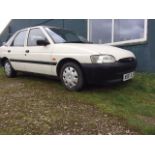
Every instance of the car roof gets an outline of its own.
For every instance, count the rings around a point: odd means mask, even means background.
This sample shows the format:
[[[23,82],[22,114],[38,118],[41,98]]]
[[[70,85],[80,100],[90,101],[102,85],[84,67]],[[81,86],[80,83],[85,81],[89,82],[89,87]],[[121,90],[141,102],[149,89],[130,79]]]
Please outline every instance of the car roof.
[[[24,28],[17,31],[18,32],[26,30],[30,28],[32,29],[33,28],[42,28],[40,27],[47,28],[45,27],[49,28],[62,29],[64,28],[54,26],[40,25],[39,26],[35,26],[29,27]]]

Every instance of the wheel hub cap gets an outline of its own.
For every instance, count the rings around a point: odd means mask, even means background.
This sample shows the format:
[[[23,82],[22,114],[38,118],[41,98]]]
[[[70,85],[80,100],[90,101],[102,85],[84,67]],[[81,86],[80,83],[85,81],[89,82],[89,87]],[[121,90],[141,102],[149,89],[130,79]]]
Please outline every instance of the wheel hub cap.
[[[5,71],[7,75],[10,75],[11,71],[11,67],[9,63],[6,63],[5,66]]]
[[[78,81],[78,74],[76,70],[72,67],[66,67],[63,73],[63,79],[66,86],[71,88],[77,85]]]

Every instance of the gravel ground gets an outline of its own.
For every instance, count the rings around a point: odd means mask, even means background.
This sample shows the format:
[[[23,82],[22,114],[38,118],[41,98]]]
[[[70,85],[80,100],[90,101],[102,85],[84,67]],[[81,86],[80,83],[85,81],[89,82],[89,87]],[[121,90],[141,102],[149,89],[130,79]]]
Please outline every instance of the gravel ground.
[[[0,77],[0,134],[40,134],[54,135],[57,134],[86,135],[91,134],[96,135],[100,135],[104,134],[108,135],[115,134],[137,134],[136,132],[128,128],[125,121],[119,119],[108,115],[99,110],[95,106],[88,103],[85,103],[81,100],[76,98],[73,93],[65,90],[58,81],[50,79],[50,78],[27,75],[21,75],[16,78],[12,79],[7,79],[1,72]]]

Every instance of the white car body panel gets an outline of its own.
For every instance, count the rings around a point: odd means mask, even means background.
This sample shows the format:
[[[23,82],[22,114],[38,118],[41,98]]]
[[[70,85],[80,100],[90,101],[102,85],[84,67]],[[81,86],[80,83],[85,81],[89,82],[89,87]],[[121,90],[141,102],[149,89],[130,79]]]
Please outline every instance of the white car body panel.
[[[16,59],[28,61],[36,61],[56,63],[59,64],[60,61],[67,58],[73,59],[79,62],[80,63],[92,64],[90,57],[93,55],[99,55],[103,54],[110,55],[114,56],[116,60],[117,61],[121,59],[130,57],[135,58],[135,56],[132,52],[118,48],[110,46],[105,45],[91,44],[71,43],[59,43],[57,44],[53,43],[53,41],[42,27],[37,27],[35,28],[40,28],[48,39],[50,43],[48,46],[42,46],[28,47],[26,46],[26,42],[25,40],[25,45],[24,47],[20,47],[4,46],[0,47],[0,58],[4,58],[5,57],[9,59]],[[44,64],[17,62],[11,62],[12,65],[15,70],[31,72],[44,74],[57,76],[57,65],[50,65]],[[27,50],[31,51],[29,53],[25,53],[26,49]],[[11,50],[10,54],[7,50]]]
[[[106,54],[114,56],[117,61],[120,59],[131,57],[134,57],[135,59],[135,55],[132,52],[119,48],[111,46],[96,44],[80,44],[72,43],[69,43],[65,44],[57,44],[54,46],[54,50],[55,52],[59,52],[60,50],[61,54],[80,55],[80,56],[89,55],[89,56],[94,55]],[[63,52],[62,50],[63,48]]]
[[[51,57],[52,59],[51,45],[49,46],[47,46],[43,47],[45,46],[40,47],[36,46],[37,47],[28,47],[28,49],[30,52],[26,54],[26,55],[24,59],[28,61],[33,61],[48,62],[52,62],[52,61]],[[31,72],[45,74],[51,75],[55,72],[51,66],[51,65],[42,64],[32,63],[26,63],[25,66],[27,72]]]

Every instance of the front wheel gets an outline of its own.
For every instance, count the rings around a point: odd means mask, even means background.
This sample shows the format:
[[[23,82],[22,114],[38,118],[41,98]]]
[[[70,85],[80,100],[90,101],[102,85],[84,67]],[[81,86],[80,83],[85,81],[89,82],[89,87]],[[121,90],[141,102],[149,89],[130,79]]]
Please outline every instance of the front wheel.
[[[16,75],[16,72],[12,67],[9,61],[7,59],[4,64],[4,68],[6,76],[10,78],[13,77],[17,76]]]
[[[79,65],[75,63],[71,62],[67,62],[69,63],[65,63],[61,69],[60,76],[60,78],[64,86],[69,90],[74,91],[78,91],[82,89],[84,85],[84,80],[82,71]]]

